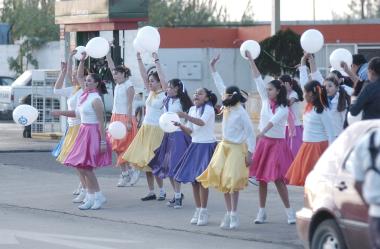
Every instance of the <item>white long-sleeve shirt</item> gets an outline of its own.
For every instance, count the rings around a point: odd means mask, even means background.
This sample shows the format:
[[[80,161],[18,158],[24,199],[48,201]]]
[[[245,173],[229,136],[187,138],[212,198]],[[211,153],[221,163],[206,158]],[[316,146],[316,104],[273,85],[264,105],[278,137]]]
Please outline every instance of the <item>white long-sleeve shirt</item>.
[[[223,140],[233,143],[239,144],[246,143],[248,148],[248,151],[253,153],[256,145],[256,141],[254,132],[252,124],[248,114],[244,108],[240,104],[234,105],[236,106],[226,108],[222,123],[222,130]],[[226,88],[224,84],[223,80],[219,74],[216,72],[211,74],[215,84],[220,94],[223,96]]]
[[[309,81],[308,73],[307,68],[307,66],[303,65],[304,66],[300,66],[299,69],[300,75],[299,73],[300,80],[300,84],[303,88]],[[321,84],[323,83],[324,79],[322,75],[318,69],[316,72],[312,73],[310,73],[310,76],[312,80],[316,80],[317,81]]]
[[[298,94],[294,91],[291,91],[291,92],[288,97],[289,100],[292,99],[298,100],[292,104],[289,108],[292,110],[295,116],[294,123],[295,126],[301,126],[302,124],[302,120],[301,122],[303,112],[302,109],[302,105],[300,101],[299,100]]]
[[[215,112],[213,107],[209,105],[205,104],[204,109],[203,115],[201,112],[202,108],[197,108],[196,106],[192,106],[189,111],[189,116],[200,119],[206,124],[203,126],[199,126],[189,121],[185,125],[192,130],[191,136],[192,138],[192,142],[195,143],[211,143],[216,142],[215,133],[214,135],[215,123]]]
[[[330,145],[335,138],[335,132],[334,134],[333,124],[330,118],[330,116],[327,110],[325,110],[321,113],[317,113],[314,109],[304,114],[303,119],[304,124],[303,137],[303,142],[315,142],[328,141]]]
[[[80,89],[74,93],[75,89],[74,87],[65,87],[67,88],[62,88],[58,89],[54,88],[53,93],[58,96],[67,97],[67,107],[69,111],[75,111],[78,103],[79,103],[78,98],[82,95],[83,91],[84,90]],[[68,124],[71,128],[71,126],[82,124],[80,118],[74,117],[68,117],[67,120]]]
[[[285,133],[287,120],[289,112],[288,107],[282,106],[277,106],[273,114],[270,104],[270,100],[268,97],[265,84],[260,75],[259,77],[255,78],[254,81],[256,83],[257,89],[261,98],[262,106],[260,116],[259,130],[261,131],[267,126],[269,122],[273,124],[273,127],[265,133],[265,136],[272,138],[285,138]]]

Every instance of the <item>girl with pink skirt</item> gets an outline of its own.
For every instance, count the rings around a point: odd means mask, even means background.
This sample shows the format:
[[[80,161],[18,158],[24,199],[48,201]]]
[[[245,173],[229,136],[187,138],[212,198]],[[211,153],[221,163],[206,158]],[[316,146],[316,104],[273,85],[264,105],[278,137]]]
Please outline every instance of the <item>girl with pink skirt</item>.
[[[77,168],[82,176],[85,178],[87,189],[87,195],[84,203],[77,208],[83,210],[93,209],[92,210],[100,209],[106,200],[100,190],[98,182],[93,170],[105,166],[111,165],[112,161],[112,152],[111,145],[105,131],[104,124],[104,106],[100,94],[106,93],[106,87],[102,82],[100,76],[96,74],[90,74],[86,77],[85,84],[85,88],[84,93],[80,96],[78,106],[75,112],[67,113],[69,117],[78,115],[81,119],[81,123],[78,134],[72,149],[67,156],[64,162],[65,165]]]
[[[269,182],[274,182],[278,192],[286,209],[287,218],[288,224],[295,224],[295,213],[290,207],[287,187],[285,181],[285,176],[288,169],[293,160],[292,154],[285,140],[285,132],[286,124],[289,114],[286,88],[282,82],[278,80],[273,80],[267,84],[265,84],[257,67],[248,50],[246,53],[250,63],[255,83],[262,101],[262,107],[260,115],[260,121],[259,128],[260,132],[257,136],[257,141],[256,150],[253,156],[252,163],[250,170],[250,176],[255,176],[259,183],[259,194],[260,208],[254,223],[259,224],[265,223],[266,217],[266,213],[265,209],[267,193],[267,186]]]
[[[289,109],[290,115],[293,115],[293,120],[294,120],[293,124],[287,124],[286,129],[286,140],[289,147],[294,158],[297,154],[302,142],[303,127],[301,119],[303,111],[302,110],[303,92],[297,81],[293,79],[288,75],[282,75],[279,79],[284,83],[287,90],[289,105]]]

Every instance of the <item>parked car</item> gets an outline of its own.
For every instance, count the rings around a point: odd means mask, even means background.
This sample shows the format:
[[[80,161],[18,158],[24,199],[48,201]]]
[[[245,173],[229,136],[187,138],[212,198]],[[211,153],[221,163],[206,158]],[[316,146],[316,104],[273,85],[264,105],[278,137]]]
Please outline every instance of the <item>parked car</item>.
[[[307,177],[305,184],[304,197],[304,206],[301,210],[297,212],[297,229],[299,237],[304,243],[305,248],[318,249],[334,248],[345,249],[370,249],[368,229],[368,208],[359,195],[354,186],[355,182],[350,169],[355,166],[350,159],[354,146],[358,143],[359,139],[371,130],[380,128],[380,120],[370,120],[358,122],[348,127],[325,152],[318,161],[313,170]]]
[[[9,109],[8,104],[9,103],[8,100],[10,97],[10,93],[9,89],[15,79],[11,77],[5,76],[0,76],[0,115],[5,115],[9,114],[8,109]]]
[[[7,116],[11,116],[14,109],[20,104],[20,100],[32,94],[32,70],[27,70],[22,74],[15,80],[9,77],[0,77],[0,113]],[[110,83],[106,84],[108,92],[108,94],[105,94],[103,97],[105,105],[105,109],[107,113],[112,113],[113,97],[112,84]]]

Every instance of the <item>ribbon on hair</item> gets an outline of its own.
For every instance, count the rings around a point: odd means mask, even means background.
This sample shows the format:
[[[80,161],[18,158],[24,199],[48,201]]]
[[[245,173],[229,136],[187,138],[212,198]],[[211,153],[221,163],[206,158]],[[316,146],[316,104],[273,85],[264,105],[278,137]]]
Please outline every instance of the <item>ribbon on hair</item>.
[[[99,91],[97,89],[93,89],[91,90],[85,90],[80,97],[80,100],[79,105],[80,105],[85,102],[88,97],[90,93],[95,93]]]
[[[184,83],[180,80],[179,82],[182,86],[182,92],[185,93],[185,89],[186,91]]]

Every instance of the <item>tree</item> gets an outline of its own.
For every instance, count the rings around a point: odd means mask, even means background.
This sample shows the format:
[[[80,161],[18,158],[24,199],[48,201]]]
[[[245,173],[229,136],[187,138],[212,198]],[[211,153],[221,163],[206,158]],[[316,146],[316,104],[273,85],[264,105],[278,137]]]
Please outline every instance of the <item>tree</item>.
[[[149,12],[149,22],[151,25],[163,27],[188,26],[216,25],[228,22],[227,21],[228,17],[226,8],[222,7],[218,7],[217,2],[213,0],[150,0],[148,14]]]
[[[252,4],[251,0],[249,0],[246,7],[241,19],[241,24],[246,25],[250,25],[254,24],[254,20],[253,19],[254,13]]]
[[[4,0],[4,7],[2,11],[1,21],[11,25],[12,40],[21,40],[19,54],[16,58],[8,58],[8,62],[11,70],[15,71],[17,75],[21,74],[29,65],[33,65],[36,68],[38,68],[38,62],[33,58],[32,53],[34,50],[39,48],[48,41],[57,40],[59,39],[59,27],[54,22],[54,10],[55,0]]]
[[[351,12],[347,13],[346,13],[345,17],[349,19],[361,19],[376,18],[380,17],[380,0],[351,0],[351,1],[348,6]]]
[[[257,64],[260,70],[263,75],[279,76],[285,73],[293,75],[296,73],[296,65],[298,65],[299,61],[303,54],[303,51],[300,45],[300,35],[289,29],[283,31],[278,31],[275,35],[264,40],[260,43],[261,49],[261,53],[257,60]]]

